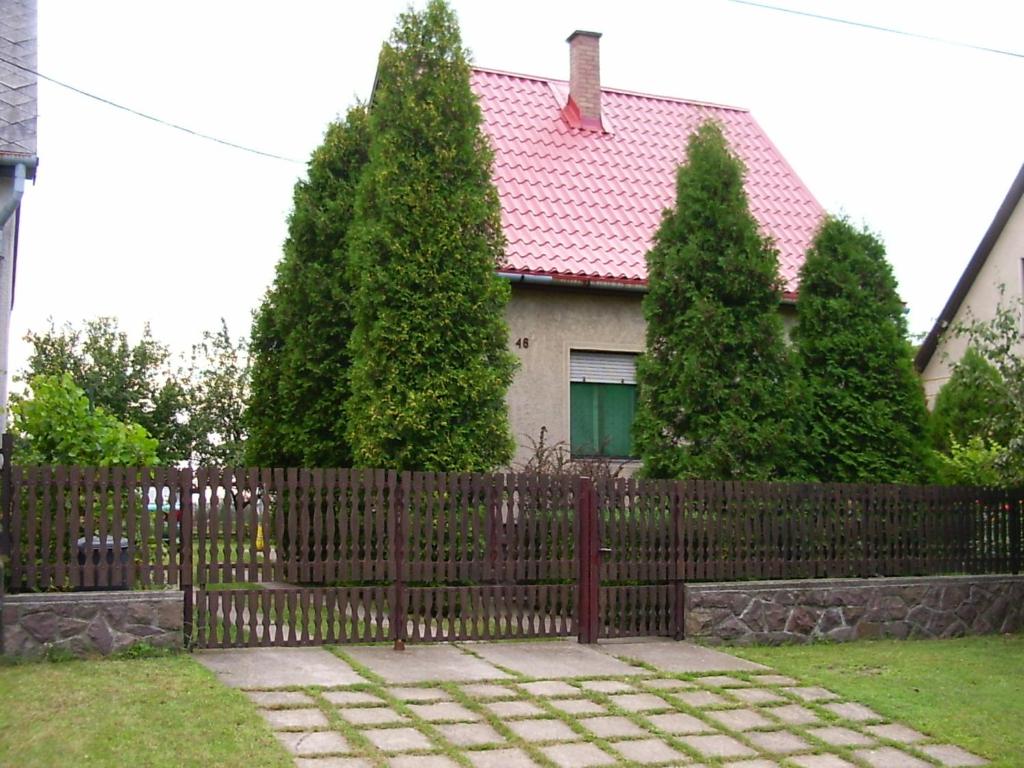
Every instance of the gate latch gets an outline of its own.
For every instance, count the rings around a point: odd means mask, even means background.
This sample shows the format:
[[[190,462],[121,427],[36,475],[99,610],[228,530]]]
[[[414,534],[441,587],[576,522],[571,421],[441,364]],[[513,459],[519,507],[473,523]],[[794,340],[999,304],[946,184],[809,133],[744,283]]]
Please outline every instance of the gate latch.
[[[614,551],[610,548],[606,547],[599,547],[598,551],[600,555],[605,555],[610,554]]]

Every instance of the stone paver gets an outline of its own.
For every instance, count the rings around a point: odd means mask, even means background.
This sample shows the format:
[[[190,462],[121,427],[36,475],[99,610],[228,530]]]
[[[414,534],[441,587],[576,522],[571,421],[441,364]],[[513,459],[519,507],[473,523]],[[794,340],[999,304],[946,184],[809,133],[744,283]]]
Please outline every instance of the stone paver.
[[[396,723],[407,722],[408,718],[387,707],[361,707],[359,708],[340,709],[339,713],[342,718],[353,725],[362,726],[388,725]]]
[[[750,678],[755,684],[762,685],[789,686],[798,686],[798,681],[792,677],[775,674],[759,674]]]
[[[299,756],[318,755],[332,753],[346,753],[350,751],[349,744],[341,734],[332,731],[296,732],[275,732],[277,738],[292,755]]]
[[[644,739],[640,740],[619,742],[612,744],[614,749],[627,759],[646,765],[660,763],[677,762],[689,762],[689,757],[673,748],[665,742],[658,739]]]
[[[535,704],[528,701],[515,700],[511,701],[498,701],[483,705],[496,715],[503,718],[514,717],[534,717],[546,715],[546,712]]]
[[[862,749],[852,752],[855,757],[873,768],[931,768],[930,764],[907,753],[891,747],[882,747],[874,749]]]
[[[678,700],[687,705],[698,708],[721,706],[729,704],[728,700],[718,694],[707,691],[694,691],[692,692],[683,692],[673,694]]]
[[[372,768],[372,763],[366,759],[350,757],[334,757],[304,758],[300,757],[295,760],[296,768]]]
[[[757,754],[751,749],[731,736],[717,734],[713,735],[702,735],[680,736],[679,740],[695,750],[705,757],[714,758],[747,757],[753,757]]]
[[[246,694],[257,706],[265,708],[284,706],[289,707],[297,706],[308,707],[315,705],[313,699],[305,693],[293,691],[247,691]]]
[[[706,676],[697,678],[695,682],[707,686],[724,688],[737,687],[749,687],[750,683],[730,676],[722,675]]]
[[[580,696],[580,690],[560,680],[542,680],[519,685],[522,689],[535,696],[551,697],[556,696]]]
[[[878,737],[907,744],[912,744],[927,739],[925,735],[911,728],[900,724],[888,723],[889,724],[869,725],[865,726],[864,730]]]
[[[824,688],[816,686],[793,686],[783,688],[784,691],[804,701],[812,702],[834,700],[839,698],[838,695]]]
[[[390,684],[402,684],[440,681],[453,682],[472,682],[507,679],[509,675],[486,662],[451,645],[411,645],[401,652],[396,652],[388,647],[356,647],[346,648],[345,653]]]
[[[403,755],[390,758],[388,762],[389,768],[458,768],[458,763],[443,755]]]
[[[513,698],[517,696],[517,692],[511,687],[493,684],[480,683],[461,686],[461,689],[464,693],[474,698],[481,699],[490,699]]]
[[[839,726],[827,726],[829,727],[814,728],[807,730],[808,734],[832,746],[855,747],[866,747],[876,745],[875,740],[863,733]]]
[[[751,732],[744,735],[757,749],[773,754],[785,755],[813,751],[812,745],[797,735],[788,731],[769,731],[765,732]]]
[[[307,729],[325,727],[329,724],[326,717],[319,709],[313,708],[295,709],[260,710],[260,713],[274,730],[295,729]]]
[[[630,712],[640,712],[654,710],[659,710],[672,709],[673,707],[660,697],[653,694],[642,693],[640,694],[619,694],[610,696],[610,701],[623,710]]]
[[[737,731],[745,731],[760,728],[771,727],[774,723],[754,709],[733,709],[731,710],[720,710],[708,712],[708,717],[726,728]]]
[[[587,680],[580,683],[581,687],[585,690],[608,694],[619,693],[635,693],[637,688],[625,682],[614,680]]]
[[[377,696],[364,692],[356,691],[327,691],[322,694],[327,701],[338,706],[363,705],[383,705],[385,702]]]
[[[944,767],[956,768],[987,765],[989,762],[955,745],[937,744],[917,747],[920,751],[927,755]]]
[[[626,717],[611,716],[607,717],[584,718],[576,721],[592,733],[601,738],[624,738],[648,735],[645,731]]]
[[[413,728],[393,728],[389,729],[372,729],[362,731],[362,735],[384,752],[403,752],[432,749],[432,745],[429,739],[421,732]]]
[[[846,760],[835,755],[804,755],[800,756],[789,757],[789,761],[799,768],[856,768],[853,764]]]
[[[693,689],[697,687],[695,683],[685,680],[681,680],[673,678],[657,678],[642,681],[642,685],[649,688],[670,691],[689,689]]]
[[[767,670],[766,666],[752,662],[709,648],[686,642],[670,641],[631,641],[627,642],[605,642],[598,646],[599,651],[612,655],[638,660],[670,673],[688,673]],[[607,674],[592,672],[582,672],[579,674]]]
[[[559,720],[547,719],[534,719],[532,720],[517,720],[506,723],[507,727],[523,739],[529,742],[556,741],[578,741],[581,737],[569,728],[566,724]]]
[[[491,663],[531,677],[550,677],[617,676],[643,674],[643,670],[619,660],[589,646],[579,644],[574,640],[474,645],[472,650]]]
[[[770,704],[788,701],[785,698],[769,690],[758,688],[747,688],[745,689],[728,690],[729,695],[747,704]]]
[[[676,712],[672,713],[647,715],[646,719],[657,728],[667,733],[675,735],[682,735],[702,733],[715,730],[711,725],[689,714]]]
[[[480,720],[481,716],[460,704],[453,702],[440,702],[429,704],[409,704],[410,711],[415,715],[430,722],[458,721],[467,722]]]
[[[823,704],[823,707],[843,719],[855,722],[869,722],[875,720],[884,720],[882,717],[866,706],[852,702],[838,702],[836,703]]]
[[[479,752],[470,752],[465,755],[475,768],[536,768],[537,763],[521,750],[517,749],[502,749]]]
[[[765,711],[787,725],[806,725],[820,722],[818,715],[812,710],[799,705],[793,704],[766,709]]]
[[[366,682],[348,665],[335,655],[321,648],[244,648],[246,649],[212,650],[197,652],[192,657],[209,669],[227,686],[239,688],[266,689],[312,685],[328,687],[343,686]]]
[[[390,695],[404,702],[424,702],[447,701],[451,700],[451,696],[444,690],[436,688],[394,687],[386,690]]]
[[[581,715],[606,714],[607,710],[603,706],[587,699],[555,699],[548,702],[549,704],[559,710],[568,714]]]
[[[617,762],[615,758],[603,751],[593,744],[559,744],[541,748],[542,752],[553,762],[561,768],[588,768],[595,766],[613,765]]]
[[[779,764],[770,760],[757,758],[759,759],[743,760],[736,762],[729,762],[725,768],[779,768]],[[698,768],[696,765],[689,768]]]
[[[478,746],[493,744],[502,744],[507,741],[493,727],[485,723],[457,723],[451,724],[436,725],[436,729],[448,741],[457,746],[463,747]]]

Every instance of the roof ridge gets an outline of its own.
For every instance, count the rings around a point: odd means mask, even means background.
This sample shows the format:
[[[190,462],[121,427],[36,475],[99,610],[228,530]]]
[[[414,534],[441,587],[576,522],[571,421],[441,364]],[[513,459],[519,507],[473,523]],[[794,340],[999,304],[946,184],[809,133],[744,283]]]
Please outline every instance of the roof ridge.
[[[655,94],[621,88],[610,87],[602,85],[600,91],[663,101],[709,107],[750,114],[749,108],[742,107],[720,103],[688,98]],[[568,80],[508,71],[476,65],[471,65],[472,70],[486,73],[531,80],[548,84],[555,83],[566,86],[570,85]]]

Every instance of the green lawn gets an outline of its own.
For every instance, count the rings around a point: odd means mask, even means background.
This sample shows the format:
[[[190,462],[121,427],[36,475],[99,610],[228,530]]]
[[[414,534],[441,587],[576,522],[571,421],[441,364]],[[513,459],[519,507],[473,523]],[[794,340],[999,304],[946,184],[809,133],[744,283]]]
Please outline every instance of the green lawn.
[[[291,766],[287,755],[241,692],[224,687],[204,668],[184,654],[147,659],[34,663],[0,666],[0,766],[48,768],[65,765],[164,768],[250,765],[271,768]]]
[[[1021,766],[1024,762],[1024,634],[923,641],[883,641],[777,647],[729,648],[730,652],[762,663],[807,682],[823,685],[847,697],[870,706],[883,715],[992,759],[994,766]]]

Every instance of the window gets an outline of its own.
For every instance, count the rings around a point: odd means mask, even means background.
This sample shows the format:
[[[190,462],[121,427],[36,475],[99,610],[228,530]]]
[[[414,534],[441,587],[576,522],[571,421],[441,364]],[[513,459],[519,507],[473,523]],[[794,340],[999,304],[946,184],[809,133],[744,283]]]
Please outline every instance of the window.
[[[635,354],[572,351],[570,357],[570,447],[573,456],[604,456],[625,458],[633,456],[631,435],[636,403]]]

